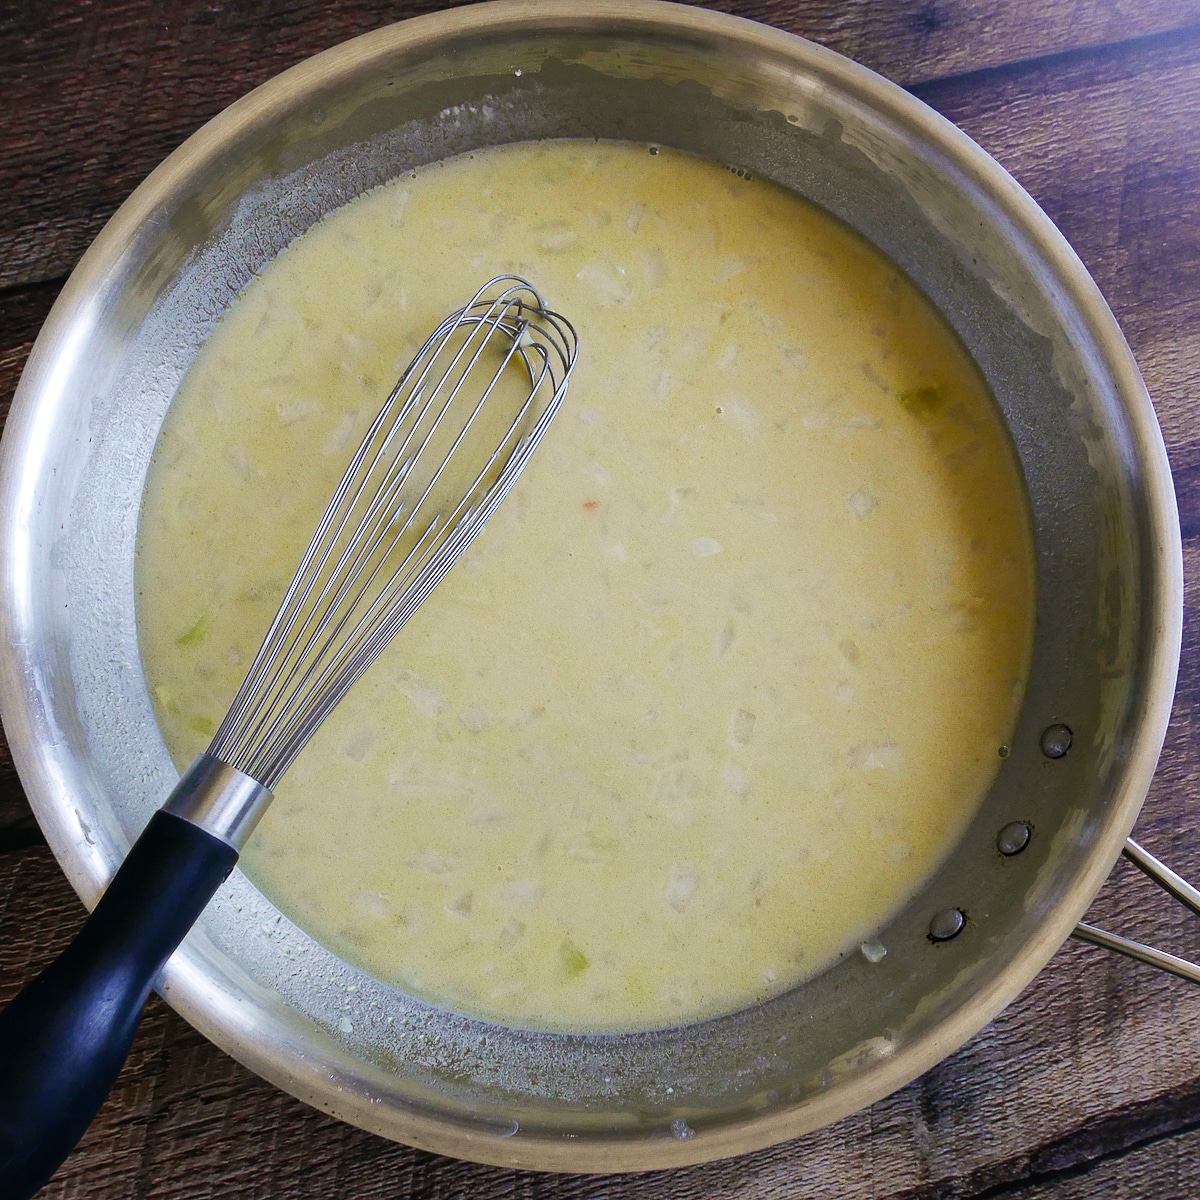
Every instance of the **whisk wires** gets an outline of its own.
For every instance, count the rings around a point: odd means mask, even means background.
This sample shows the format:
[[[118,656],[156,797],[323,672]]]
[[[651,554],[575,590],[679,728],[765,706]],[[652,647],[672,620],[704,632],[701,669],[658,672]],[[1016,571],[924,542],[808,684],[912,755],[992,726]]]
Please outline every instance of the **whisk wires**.
[[[249,672],[208,750],[272,790],[325,718],[374,661],[480,531],[512,487],[547,430],[565,394],[578,350],[576,330],[563,317],[548,310],[532,285],[517,276],[500,276],[484,285],[467,306],[445,318],[405,370],[357,450],[320,521]]]

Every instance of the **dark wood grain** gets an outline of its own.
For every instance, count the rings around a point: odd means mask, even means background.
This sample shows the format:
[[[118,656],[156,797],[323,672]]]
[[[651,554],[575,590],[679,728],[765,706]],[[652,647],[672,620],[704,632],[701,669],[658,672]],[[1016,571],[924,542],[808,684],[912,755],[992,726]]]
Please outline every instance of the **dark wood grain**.
[[[0,424],[6,419],[13,394],[37,332],[48,313],[60,287],[55,283],[0,290]],[[43,840],[20,786],[6,740],[0,730],[0,854],[39,843]]]
[[[153,1003],[121,1081],[86,1140],[45,1193],[46,1197],[221,1197],[346,1198],[444,1197],[847,1198],[851,1200],[1170,1198],[1200,1196],[1200,990],[1085,946],[1069,944],[1002,1017],[926,1076],[863,1113],[786,1145],[731,1161],[667,1174],[620,1178],[547,1176],[473,1166],[393,1145],[327,1118],[265,1084],[213,1048],[161,1003]],[[1200,871],[1200,583],[1200,3],[1069,0],[970,2],[729,0],[716,6],[812,36],[902,81],[971,134],[1013,172],[1064,230],[1102,288],[1132,344],[1156,403],[1172,457],[1185,539],[1187,620],[1180,685],[1163,758],[1137,832],[1146,845],[1197,879]],[[0,13],[0,193],[11,199],[0,211],[0,404],[6,404],[35,333],[64,276],[86,244],[136,182],[191,130],[250,87],[312,52],[392,19],[443,5],[260,0],[225,7],[181,0],[54,0]],[[6,753],[0,753],[0,999],[54,952],[82,919],[82,909],[35,833]],[[1200,956],[1200,926],[1124,864],[1101,892],[1091,917],[1188,955]]]

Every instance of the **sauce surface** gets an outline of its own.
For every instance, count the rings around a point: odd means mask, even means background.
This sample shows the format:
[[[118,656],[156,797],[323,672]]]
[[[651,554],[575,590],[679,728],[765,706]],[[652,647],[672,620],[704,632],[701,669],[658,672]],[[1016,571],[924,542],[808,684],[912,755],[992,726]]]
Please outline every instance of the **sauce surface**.
[[[243,291],[195,360],[166,419],[147,486],[139,536],[139,627],[145,671],[168,746],[181,767],[205,747],[239,685],[334,484],[399,373],[438,321],[496,273],[524,274],[579,329],[583,349],[566,404],[523,478],[482,536],[296,761],[242,860],[251,878],[286,915],[350,962],[438,1004],[508,1023],[572,1030],[646,1029],[729,1011],[793,986],[868,940],[939,865],[987,793],[1022,697],[1032,637],[1032,548],[1011,447],[971,360],[922,295],[877,251],[819,209],[777,187],[677,153],[627,145],[561,142],[502,147],[434,165],[359,198],[305,233]]]

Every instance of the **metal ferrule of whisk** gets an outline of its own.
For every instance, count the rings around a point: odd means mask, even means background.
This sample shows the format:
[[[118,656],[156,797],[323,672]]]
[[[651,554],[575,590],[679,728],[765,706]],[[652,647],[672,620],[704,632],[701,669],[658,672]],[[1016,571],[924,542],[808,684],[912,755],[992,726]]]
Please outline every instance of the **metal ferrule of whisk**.
[[[482,529],[512,487],[545,434],[564,397],[577,354],[579,340],[571,323],[548,309],[532,285],[517,276],[500,276],[486,283],[466,306],[445,319],[415,356],[372,423],[324,513],[245,680],[208,749],[188,769],[163,807],[240,850],[266,809],[278,781],[330,712],[373,662]]]

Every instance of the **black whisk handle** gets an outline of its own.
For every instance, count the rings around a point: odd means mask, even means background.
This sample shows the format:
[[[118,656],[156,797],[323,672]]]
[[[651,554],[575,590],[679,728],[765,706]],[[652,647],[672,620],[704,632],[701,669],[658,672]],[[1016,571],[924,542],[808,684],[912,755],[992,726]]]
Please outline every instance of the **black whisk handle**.
[[[150,990],[166,962],[239,858],[235,848],[180,817],[160,811],[152,818],[73,942],[41,975],[25,987],[0,1015],[0,1200],[25,1200],[45,1184],[85,1132],[110,1090],[126,1058]]]

